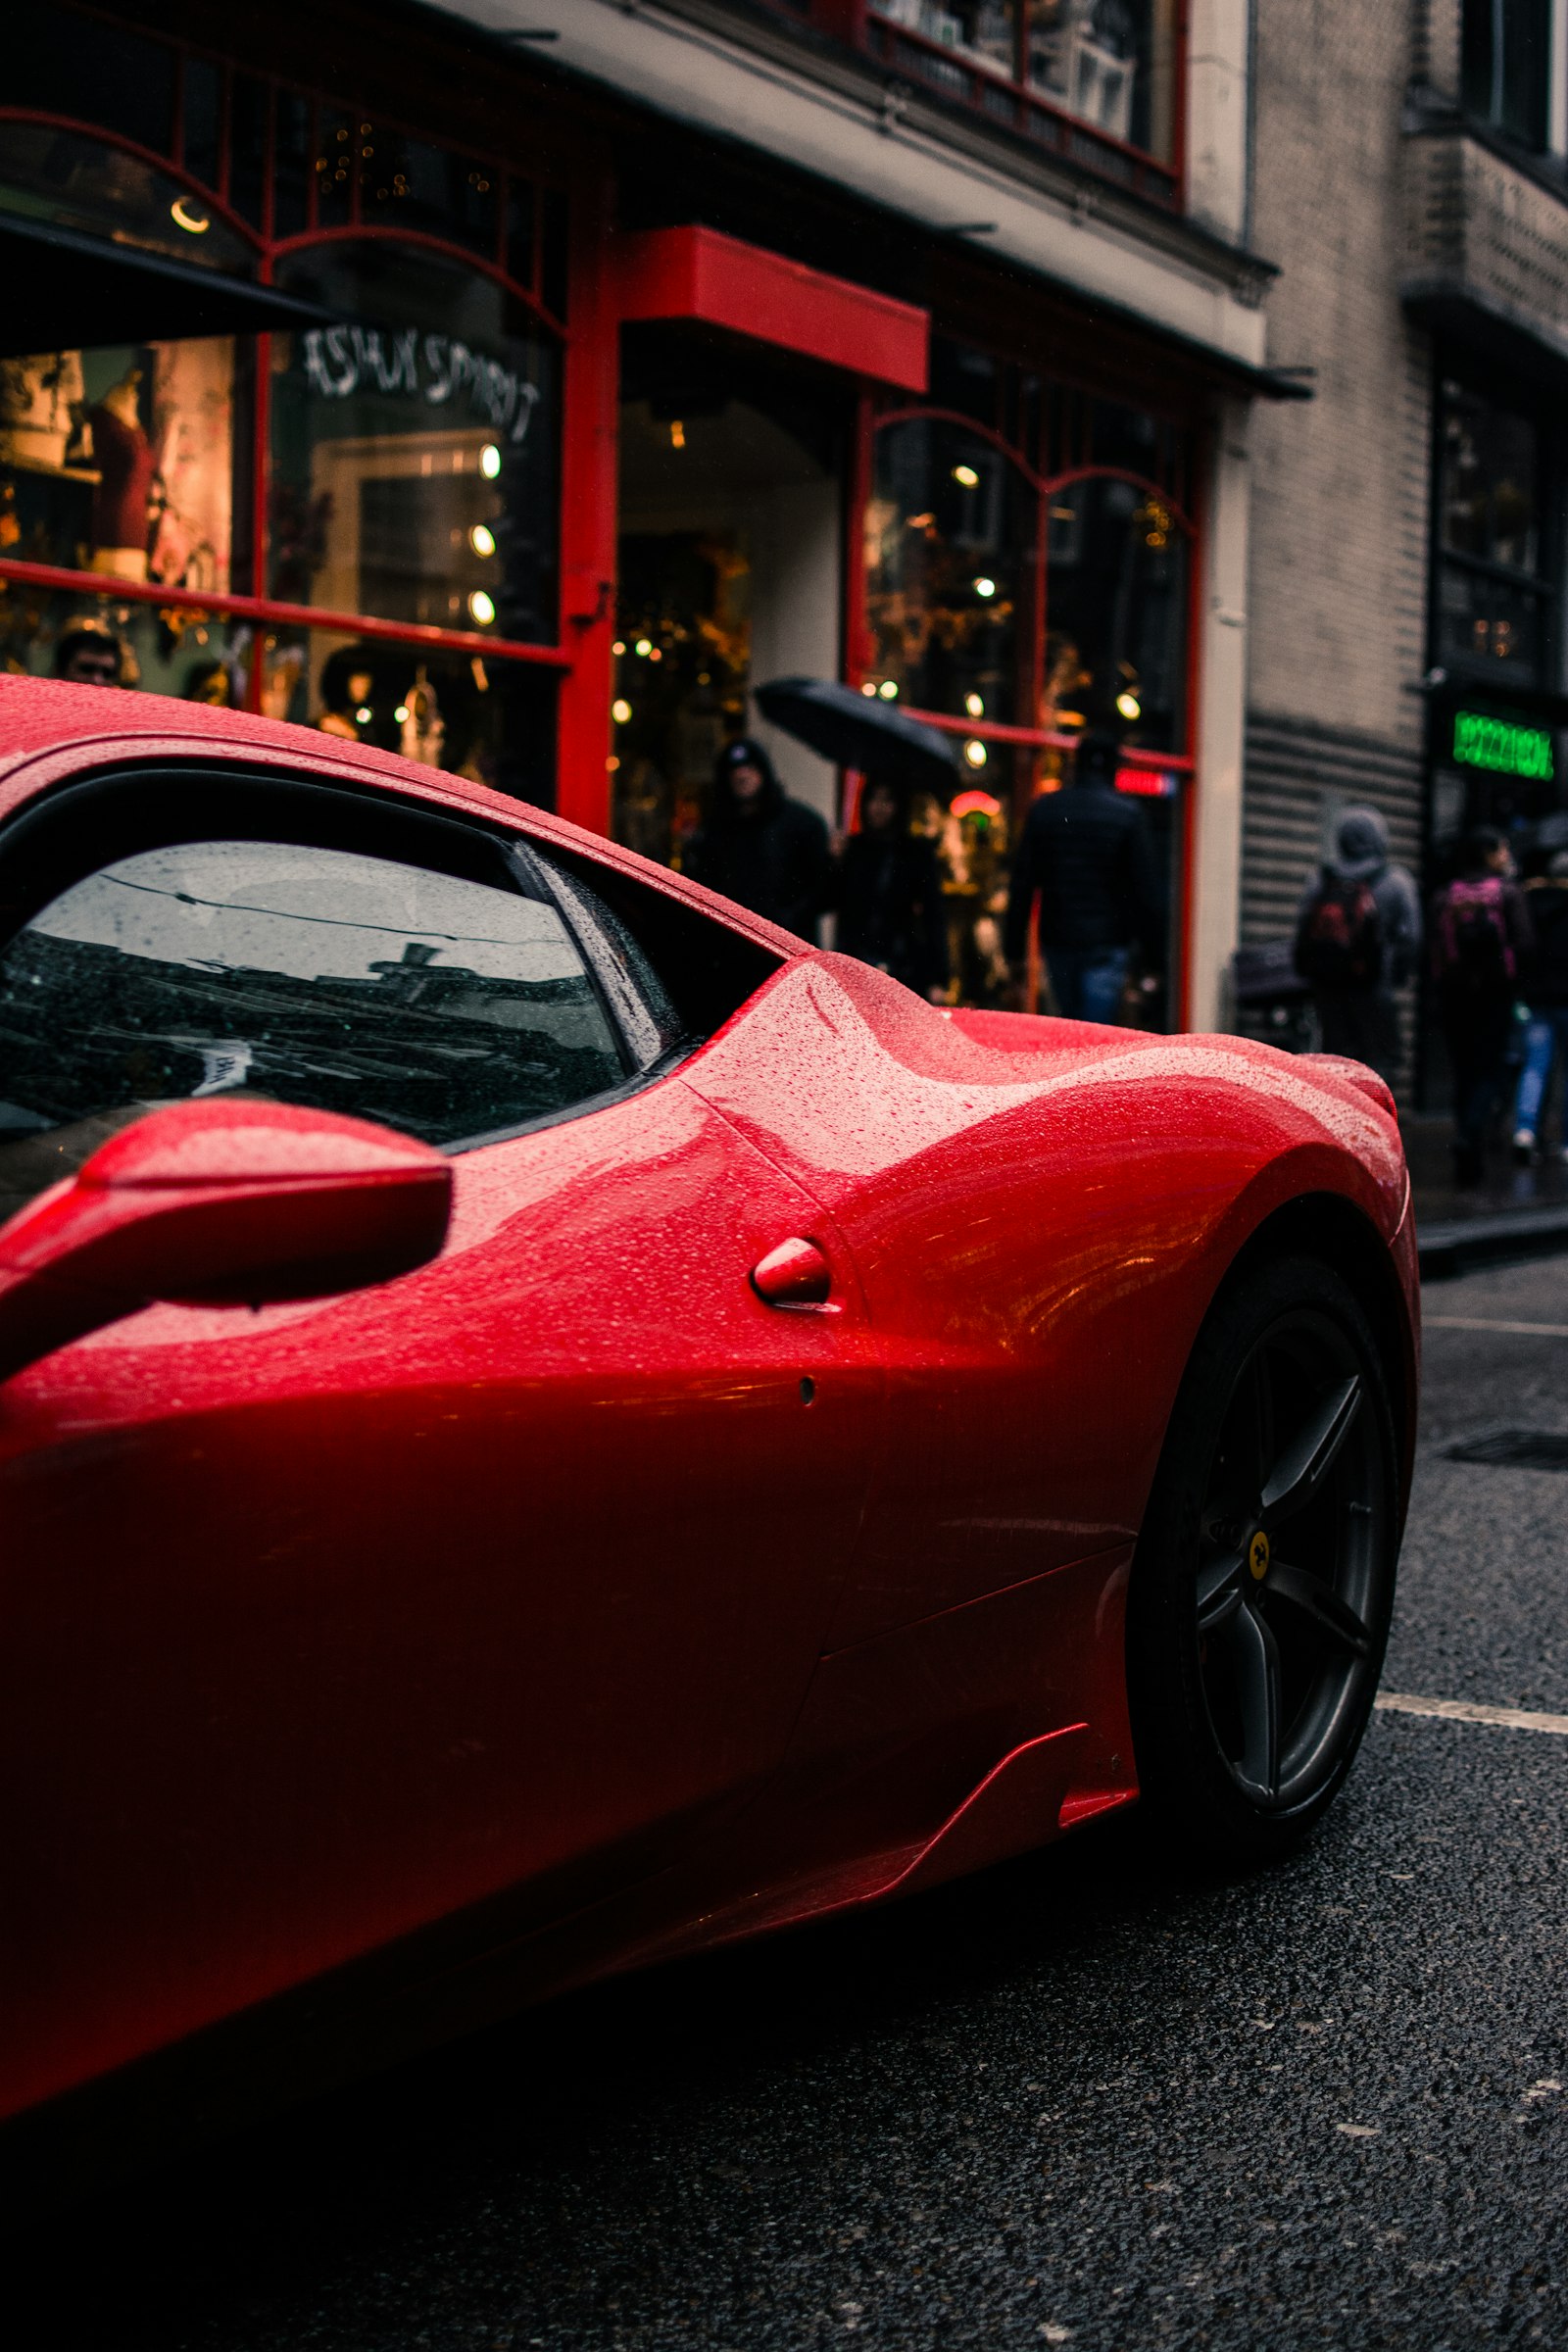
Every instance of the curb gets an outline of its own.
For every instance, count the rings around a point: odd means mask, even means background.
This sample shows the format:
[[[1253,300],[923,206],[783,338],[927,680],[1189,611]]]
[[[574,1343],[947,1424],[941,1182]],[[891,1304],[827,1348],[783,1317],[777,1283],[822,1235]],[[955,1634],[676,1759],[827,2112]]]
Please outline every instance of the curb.
[[[1417,1229],[1419,1268],[1422,1280],[1448,1278],[1488,1264],[1521,1260],[1568,1251],[1568,1205],[1535,1211],[1521,1210],[1491,1216],[1451,1220]]]

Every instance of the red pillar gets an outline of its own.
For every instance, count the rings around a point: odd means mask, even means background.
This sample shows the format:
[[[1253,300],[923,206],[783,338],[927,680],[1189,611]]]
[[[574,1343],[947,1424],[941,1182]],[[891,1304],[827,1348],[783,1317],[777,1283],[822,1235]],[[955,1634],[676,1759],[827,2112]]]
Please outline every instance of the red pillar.
[[[564,641],[573,664],[563,680],[559,707],[557,806],[559,814],[604,835],[611,829],[610,707],[612,691],[616,533],[619,362],[617,315],[612,265],[612,189],[608,171],[584,174],[572,191],[568,295],[569,339],[565,356],[562,465],[562,609]]]

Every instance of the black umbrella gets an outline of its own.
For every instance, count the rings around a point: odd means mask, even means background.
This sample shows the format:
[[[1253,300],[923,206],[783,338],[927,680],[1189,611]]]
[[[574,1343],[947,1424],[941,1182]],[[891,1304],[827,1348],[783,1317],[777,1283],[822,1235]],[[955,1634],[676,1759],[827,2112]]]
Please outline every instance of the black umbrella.
[[[951,790],[959,774],[947,737],[892,706],[838,682],[795,677],[774,681],[756,690],[756,705],[766,719],[829,760],[879,781],[943,794]]]

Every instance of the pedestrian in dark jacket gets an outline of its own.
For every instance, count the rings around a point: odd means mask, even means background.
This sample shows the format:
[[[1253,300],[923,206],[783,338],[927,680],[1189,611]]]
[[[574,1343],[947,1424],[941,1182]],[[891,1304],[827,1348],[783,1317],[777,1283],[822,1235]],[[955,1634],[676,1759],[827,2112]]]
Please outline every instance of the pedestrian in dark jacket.
[[[1486,1145],[1503,1085],[1515,998],[1532,959],[1533,939],[1523,895],[1512,879],[1512,862],[1505,837],[1493,827],[1479,827],[1466,839],[1458,878],[1436,896],[1431,916],[1432,961],[1438,1011],[1447,1047],[1453,1089],[1455,1180],[1461,1185],[1479,1184],[1484,1173]]]
[[[887,782],[872,779],[863,786],[859,807],[860,829],[844,842],[837,877],[838,950],[879,968],[934,1002],[945,1001],[949,971],[946,912],[936,853],[930,839],[910,832],[908,797]]]
[[[1295,954],[1297,971],[1310,985],[1324,1051],[1368,1063],[1387,1079],[1394,1077],[1400,1052],[1396,991],[1408,981],[1417,967],[1421,937],[1420,900],[1416,884],[1407,870],[1390,861],[1387,823],[1377,810],[1357,807],[1343,814],[1337,830],[1337,856],[1325,861],[1303,895],[1298,914]]]
[[[1515,1158],[1528,1165],[1535,1152],[1543,1106],[1554,1066],[1568,1068],[1568,851],[1559,851],[1551,858],[1546,874],[1526,882],[1523,893],[1534,940],[1534,956],[1523,994],[1531,1015],[1525,1037],[1525,1059],[1515,1102],[1513,1142]],[[1568,1161],[1568,1114],[1564,1112],[1563,1158]]]
[[[1135,946],[1155,956],[1161,928],[1161,906],[1143,810],[1115,789],[1116,746],[1111,735],[1092,730],[1078,744],[1071,784],[1036,799],[1028,812],[1013,862],[1005,930],[1006,960],[1019,972],[1026,954],[1030,910],[1038,894],[1040,908],[1039,939],[1057,1010],[1064,1016],[1110,1023],[1116,1017]]]
[[[682,868],[692,878],[815,945],[818,919],[829,896],[831,871],[828,830],[819,814],[786,796],[763,746],[744,736],[729,743],[718,757],[706,819],[688,847]]]

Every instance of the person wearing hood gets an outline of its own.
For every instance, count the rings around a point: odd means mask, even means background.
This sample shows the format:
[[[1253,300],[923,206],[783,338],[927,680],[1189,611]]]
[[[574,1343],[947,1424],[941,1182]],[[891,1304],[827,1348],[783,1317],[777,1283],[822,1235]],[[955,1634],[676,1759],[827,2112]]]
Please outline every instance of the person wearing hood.
[[[753,738],[741,737],[727,744],[717,760],[707,818],[688,846],[682,868],[688,876],[815,945],[818,919],[827,903],[830,887],[829,830],[818,813],[786,796],[765,749]]]
[[[1295,953],[1296,969],[1310,987],[1319,1021],[1324,1051],[1365,1062],[1391,1081],[1399,1060],[1399,1029],[1396,993],[1415,973],[1421,946],[1421,913],[1418,888],[1407,870],[1390,861],[1387,822],[1375,808],[1356,808],[1344,812],[1337,829],[1336,850],[1304,891],[1298,913]]]

